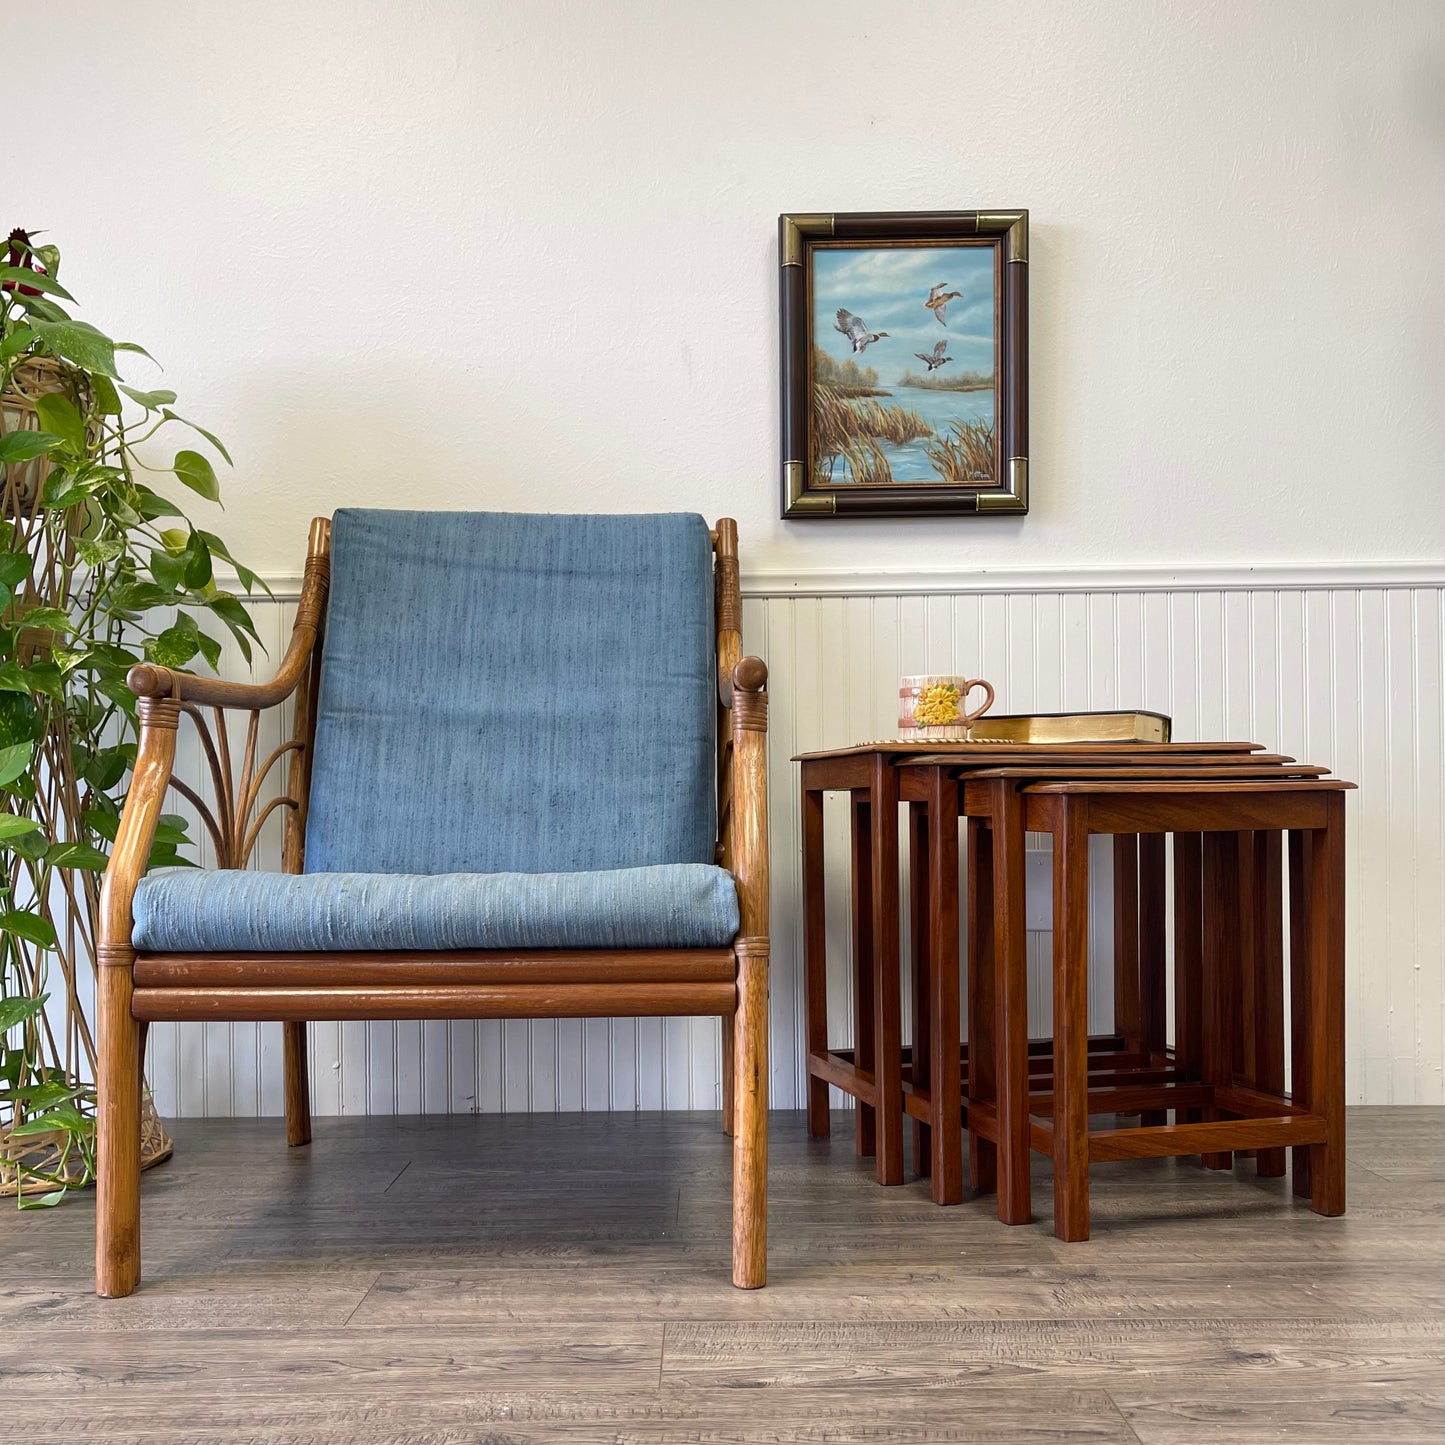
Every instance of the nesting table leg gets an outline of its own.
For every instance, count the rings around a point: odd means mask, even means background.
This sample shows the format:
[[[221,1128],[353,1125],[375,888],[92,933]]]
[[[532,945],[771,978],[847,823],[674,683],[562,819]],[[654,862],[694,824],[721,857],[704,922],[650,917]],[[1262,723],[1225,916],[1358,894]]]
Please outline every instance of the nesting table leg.
[[[1310,915],[1314,868],[1313,844],[1315,833],[1303,830],[1291,830],[1288,835],[1290,930],[1291,1089],[1292,1101],[1299,1107],[1309,1107],[1313,1097],[1310,1022]],[[1296,1146],[1291,1151],[1291,1173],[1292,1193],[1302,1197],[1312,1196],[1310,1146]]]
[[[968,821],[967,965],[968,989],[969,1097],[986,1108],[998,1106],[996,977],[995,898],[996,879],[993,836],[984,818],[972,817]],[[976,1193],[991,1193],[997,1186],[997,1144],[971,1130],[969,1154],[969,1185]]]
[[[1066,797],[1057,801],[1053,834],[1053,931],[1054,1047],[1053,1092],[1054,1233],[1059,1239],[1072,1242],[1089,1238],[1088,1043],[1087,991],[1089,861],[1086,801]]]
[[[1139,923],[1139,866],[1138,835],[1118,834],[1112,838],[1114,910],[1113,945],[1114,1029],[1122,1038],[1125,1052],[1136,1056],[1141,1049]]]
[[[1203,885],[1204,906],[1201,985],[1203,1009],[1202,1026],[1202,1081],[1218,1088],[1231,1084],[1235,1030],[1232,1025],[1233,988],[1231,979],[1237,963],[1238,912],[1234,904],[1239,867],[1237,833],[1209,832],[1203,835]],[[1232,1167],[1233,1157],[1230,1151],[1211,1151],[1201,1156],[1205,1169],[1225,1170]],[[1207,1121],[1218,1119],[1218,1112],[1212,1109],[1204,1111]]]
[[[828,1053],[826,918],[824,856],[824,794],[820,791],[803,791],[802,880],[804,918],[804,963],[806,1006],[806,1046],[808,1058]],[[808,1073],[807,1110],[809,1136],[822,1139],[830,1134],[829,1086],[826,1080]]]
[[[866,789],[851,793],[851,911],[854,970],[854,1064],[860,1072],[878,1073],[875,1053],[873,875],[872,809]],[[855,1149],[858,1157],[871,1157],[876,1153],[876,1107],[859,1098],[856,1105]]]
[[[1308,1108],[1325,1119],[1326,1141],[1310,1146],[1311,1205],[1316,1213],[1333,1216],[1345,1212],[1344,1093],[1344,918],[1345,862],[1343,794],[1329,796],[1327,827],[1312,831],[1312,861],[1308,897],[1309,930],[1308,945],[1313,987],[1309,994],[1307,1050],[1310,1057]]]
[[[1152,1064],[1164,1060],[1167,1051],[1166,1015],[1166,872],[1165,835],[1161,833],[1139,834],[1139,1011],[1142,1047]],[[1168,1111],[1144,1111],[1140,1122],[1145,1127],[1165,1125]]]
[[[1029,1051],[1024,860],[1025,848],[1024,802],[1011,780],[1000,779],[991,784],[990,815],[992,821],[995,981],[994,1018],[995,1022],[998,1159],[998,1218],[1006,1224],[1026,1224],[1032,1219],[1030,1169],[1031,1164]]]
[[[1203,1077],[1202,906],[1202,833],[1180,833],[1173,835],[1175,979],[1175,1062],[1186,1077],[1199,1079]],[[1176,1123],[1200,1123],[1201,1115],[1198,1109],[1176,1110]]]
[[[1252,1080],[1254,1087],[1274,1095],[1285,1093],[1282,836],[1277,830],[1254,833],[1253,902],[1255,976],[1253,993],[1254,1045]],[[1263,1177],[1279,1177],[1285,1173],[1286,1157],[1284,1148],[1260,1149],[1256,1155],[1257,1174]]]
[[[910,870],[909,875],[910,940],[912,973],[912,1039],[909,1077],[915,1090],[929,1089],[931,1076],[930,986],[931,982],[930,898],[934,885],[931,878],[930,831],[927,803],[909,802],[908,809]],[[920,1176],[931,1175],[933,1129],[929,1123],[910,1115],[914,1171]],[[930,1094],[930,1102],[936,1112],[938,1101]]]
[[[873,890],[874,1079],[875,1083],[876,1175],[881,1184],[904,1183],[904,1123],[901,1048],[901,1002],[899,945],[898,828],[899,779],[890,758],[880,754],[874,759],[871,875]]]
[[[958,868],[958,785],[935,769],[928,806],[929,856],[933,885],[928,898],[928,979],[930,1002],[927,1020],[929,1034],[928,1079],[934,1117],[932,1133],[931,1190],[935,1204],[958,1204],[963,1198],[961,1074]]]

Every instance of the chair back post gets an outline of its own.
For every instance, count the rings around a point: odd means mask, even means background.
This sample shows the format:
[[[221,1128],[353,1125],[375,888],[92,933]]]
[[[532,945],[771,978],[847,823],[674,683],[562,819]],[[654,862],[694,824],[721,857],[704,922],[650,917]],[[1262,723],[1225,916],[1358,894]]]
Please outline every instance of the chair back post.
[[[297,687],[292,741],[300,745],[292,752],[287,792],[296,805],[287,810],[283,840],[283,872],[294,875],[303,872],[305,835],[316,724],[322,646],[330,582],[330,518],[319,517],[312,521],[295,627],[308,629],[313,639],[305,671]]]
[[[292,741],[300,745],[291,754],[287,792],[295,804],[287,811],[283,840],[282,869],[287,874],[300,874],[304,868],[305,836],[316,728],[322,647],[330,583],[330,518],[319,517],[312,520],[296,626],[308,629],[313,639],[305,670],[297,686]],[[312,1135],[306,1022],[298,1020],[283,1021],[283,1088],[288,1147],[298,1147],[310,1142]]]
[[[717,788],[718,832],[717,863],[726,868],[732,868],[732,778],[734,741],[731,713],[725,695],[731,685],[733,671],[741,657],[741,605],[736,521],[729,518],[721,518],[712,534],[715,556],[715,615],[719,693],[717,729],[718,770]]]

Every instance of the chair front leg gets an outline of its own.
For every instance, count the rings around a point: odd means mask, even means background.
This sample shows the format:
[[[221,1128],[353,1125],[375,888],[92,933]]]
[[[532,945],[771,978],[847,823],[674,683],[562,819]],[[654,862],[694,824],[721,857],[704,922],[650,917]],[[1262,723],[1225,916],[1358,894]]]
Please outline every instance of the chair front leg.
[[[766,1283],[767,1093],[769,1010],[769,875],[766,765],[767,669],[757,658],[743,658],[736,666],[723,698],[731,713],[734,739],[732,865],[738,892],[740,931],[734,945],[737,962],[737,1000],[734,1021],[734,1142],[733,1283],[740,1288],[760,1288]]]
[[[133,954],[100,959],[98,987],[97,1108],[97,1190],[96,1291],[103,1297],[125,1296],[133,1292],[140,1280],[141,1036],[141,1027],[131,1014]]]
[[[140,1201],[142,1028],[132,1012],[134,952],[132,938],[134,893],[150,851],[174,760],[180,707],[173,699],[143,697],[138,705],[140,733],[133,776],[101,892],[97,952],[97,1176],[96,1293],[104,1297],[129,1295],[140,1279]]]
[[[767,1209],[767,1158],[769,963],[767,939],[740,939],[738,943],[738,1008],[733,1022],[735,1043],[734,1168],[733,1191],[733,1284],[742,1289],[760,1288],[766,1283]]]

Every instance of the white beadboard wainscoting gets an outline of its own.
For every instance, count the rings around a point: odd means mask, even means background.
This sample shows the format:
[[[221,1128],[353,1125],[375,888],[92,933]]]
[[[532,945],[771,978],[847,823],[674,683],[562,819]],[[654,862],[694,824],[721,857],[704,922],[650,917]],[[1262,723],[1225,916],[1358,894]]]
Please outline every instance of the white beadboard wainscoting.
[[[927,575],[847,573],[744,578],[745,645],[770,664],[773,909],[772,1096],[776,1108],[801,1107],[804,1081],[797,772],[792,753],[893,735],[898,676],[907,672],[955,671],[992,680],[1000,712],[1143,707],[1172,715],[1176,739],[1252,739],[1301,759],[1329,765],[1361,788],[1348,796],[1348,1100],[1375,1104],[1442,1103],[1442,1030],[1445,1026],[1445,768],[1442,764],[1442,614],[1445,568],[1404,565],[1319,568],[1090,571]],[[312,1101],[317,1114],[715,1108],[720,1094],[716,1020],[313,1023]],[[278,1115],[282,1110],[280,1025],[155,1024],[148,1069],[161,1115]],[[829,920],[833,1043],[849,1041],[844,804],[839,799],[826,813],[830,857]],[[294,609],[294,582],[252,608],[273,659],[280,656]],[[1047,1028],[1048,932],[1030,932],[1030,992],[1037,1028]],[[1108,1016],[1109,909],[1096,909],[1097,1021]],[[260,866],[275,866],[280,826],[269,826]],[[281,740],[283,718],[267,718],[261,754]],[[182,729],[181,766],[195,776],[198,753]]]

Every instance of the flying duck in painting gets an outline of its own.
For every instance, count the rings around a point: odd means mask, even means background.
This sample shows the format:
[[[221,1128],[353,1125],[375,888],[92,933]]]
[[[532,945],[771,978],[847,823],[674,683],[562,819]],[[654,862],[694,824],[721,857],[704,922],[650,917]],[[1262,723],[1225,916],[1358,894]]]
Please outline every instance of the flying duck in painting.
[[[958,291],[946,291],[946,283],[941,283],[932,287],[928,298],[924,304],[928,310],[932,311],[939,323],[946,326],[946,309],[949,302],[960,297],[962,293]]]
[[[861,354],[871,344],[890,334],[886,332],[871,332],[863,320],[859,316],[841,307],[837,312],[835,329],[849,339],[855,354]]]
[[[930,373],[953,359],[944,354],[947,345],[946,341],[938,341],[931,355],[920,353],[914,353],[918,358],[926,364],[927,369]]]

